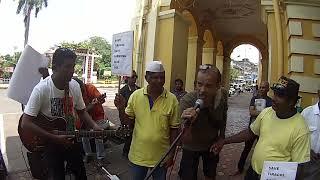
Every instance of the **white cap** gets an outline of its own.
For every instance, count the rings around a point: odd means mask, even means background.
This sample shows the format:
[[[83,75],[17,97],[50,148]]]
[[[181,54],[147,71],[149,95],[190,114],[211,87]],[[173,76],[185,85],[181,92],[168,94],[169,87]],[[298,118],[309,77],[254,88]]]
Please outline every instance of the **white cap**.
[[[163,72],[165,71],[163,66],[161,62],[159,61],[152,61],[147,64],[146,71],[153,72]]]

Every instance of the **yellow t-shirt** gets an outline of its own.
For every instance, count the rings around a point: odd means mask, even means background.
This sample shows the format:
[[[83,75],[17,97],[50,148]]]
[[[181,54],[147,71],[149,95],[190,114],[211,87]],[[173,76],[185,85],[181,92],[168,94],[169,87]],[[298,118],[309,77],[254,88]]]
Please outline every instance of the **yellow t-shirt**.
[[[180,124],[180,119],[178,116],[179,112],[179,105],[177,99],[175,95],[165,90],[163,92],[154,102],[152,108],[150,109],[149,101],[147,93],[147,88],[141,88],[143,89],[136,90],[130,97],[125,111],[127,115],[135,119],[135,123],[133,132],[133,136],[129,154],[129,160],[133,163],[137,165],[148,167],[154,167],[156,164],[168,149],[170,145],[170,128],[178,128]]]
[[[257,118],[251,125],[250,127],[254,134],[258,135],[259,139],[255,147],[253,154],[251,163],[254,170],[261,175],[264,161],[274,161],[297,162],[305,162],[310,160],[310,136],[307,125],[306,125],[304,120],[300,113],[296,113],[294,116],[287,119],[279,119],[276,115],[275,111],[270,107],[263,110]]]

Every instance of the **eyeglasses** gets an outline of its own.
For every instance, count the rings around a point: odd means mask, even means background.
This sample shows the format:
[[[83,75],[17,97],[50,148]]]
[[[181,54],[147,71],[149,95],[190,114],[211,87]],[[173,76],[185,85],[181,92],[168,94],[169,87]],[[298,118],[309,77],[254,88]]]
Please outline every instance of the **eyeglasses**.
[[[204,65],[200,65],[199,68],[201,70],[205,70],[210,69],[214,66],[210,64],[202,64]]]

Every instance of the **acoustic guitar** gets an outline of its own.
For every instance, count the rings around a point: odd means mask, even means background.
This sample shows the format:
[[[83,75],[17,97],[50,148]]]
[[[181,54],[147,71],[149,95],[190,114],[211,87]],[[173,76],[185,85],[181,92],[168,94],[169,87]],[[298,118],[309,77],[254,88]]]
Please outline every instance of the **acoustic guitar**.
[[[114,136],[118,138],[123,139],[131,135],[131,130],[127,127],[122,126],[115,130],[93,131],[87,131],[83,130],[77,131],[66,131],[66,127],[67,121],[63,118],[56,118],[52,119],[40,113],[33,121],[33,123],[34,123],[45,130],[54,134],[61,135],[74,135],[76,139],[83,137],[96,138],[101,138],[105,137]],[[31,152],[42,151],[48,142],[44,139],[29,131],[25,131],[21,126],[22,116],[21,116],[19,121],[18,130],[19,135],[23,145]]]

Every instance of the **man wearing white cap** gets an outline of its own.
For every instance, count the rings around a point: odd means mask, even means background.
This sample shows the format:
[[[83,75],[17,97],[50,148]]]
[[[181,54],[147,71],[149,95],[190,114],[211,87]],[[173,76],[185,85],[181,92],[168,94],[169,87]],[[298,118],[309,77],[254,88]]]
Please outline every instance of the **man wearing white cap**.
[[[148,83],[148,86],[135,91],[130,97],[126,109],[125,106],[125,101],[124,97],[118,94],[117,95],[114,102],[119,112],[119,116],[122,122],[129,124],[134,124],[133,135],[132,141],[128,157],[133,166],[131,168],[132,172],[133,180],[139,180],[144,179],[149,169],[155,166],[160,159],[169,148],[170,145],[176,137],[178,132],[178,127],[180,126],[179,109],[179,104],[174,94],[164,89],[165,77],[165,71],[161,61],[152,61],[147,65],[145,78]],[[166,176],[166,168],[172,165],[173,152],[171,153],[163,166],[156,169],[152,175],[154,180],[165,180]]]

